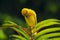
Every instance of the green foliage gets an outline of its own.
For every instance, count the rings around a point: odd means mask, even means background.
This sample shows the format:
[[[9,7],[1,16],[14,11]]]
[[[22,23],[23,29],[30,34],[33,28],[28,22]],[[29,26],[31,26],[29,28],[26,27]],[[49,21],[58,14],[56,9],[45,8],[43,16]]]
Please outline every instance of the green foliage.
[[[26,40],[27,39],[21,36],[16,35],[12,35],[13,37],[18,38],[22,40]]]
[[[52,33],[44,35],[43,35],[36,39],[39,40],[48,39],[49,37],[60,36],[60,33]]]
[[[7,38],[7,37],[4,32],[2,28],[0,28],[0,40],[6,40]]]
[[[1,27],[0,27],[1,29],[0,29],[0,39],[7,39],[7,36],[4,33],[3,30],[2,30],[3,28],[10,28],[17,32],[18,34],[13,34],[11,35],[13,39],[13,40],[48,40],[48,39],[52,39],[55,40],[55,39],[58,39],[59,40],[60,37],[60,32],[57,31],[60,31],[60,26],[57,26],[55,27],[55,26],[51,27],[52,25],[60,25],[60,20],[57,19],[47,19],[40,22],[35,25],[33,29],[30,29],[29,27],[26,28],[25,27],[21,27],[21,26],[24,26],[24,22],[21,19],[20,21],[19,20],[17,21],[15,18],[13,21],[12,18],[10,16],[8,16],[4,19],[4,22]],[[15,21],[18,22],[19,21],[20,22],[21,21],[22,25],[19,23],[20,25],[17,24],[17,23],[14,22]],[[45,28],[44,30],[43,28]],[[41,30],[42,28],[43,30]],[[23,22],[23,23],[22,22]],[[21,26],[20,26],[21,25]],[[25,28],[25,29],[24,28]],[[56,38],[55,38],[56,37]]]
[[[25,34],[27,33],[25,32],[21,29],[21,26],[18,30],[17,28],[13,27],[14,30],[18,32],[19,35],[20,33],[28,40],[30,39],[29,35]],[[22,37],[21,36],[21,38],[22,38]],[[24,39],[24,38],[23,37],[23,39]]]
[[[49,28],[39,32],[36,36],[37,37],[38,37],[46,33],[57,31],[59,31],[60,29],[60,27],[56,27],[54,28]]]
[[[56,33],[58,32],[54,33],[56,31],[60,31],[60,27],[54,27],[48,28],[49,26],[58,24],[59,25],[60,25],[59,21],[60,23],[60,20],[54,19],[48,19],[43,21],[42,21],[37,24],[33,30],[34,32],[38,32],[37,31],[42,29],[43,28],[47,27],[47,29],[45,29],[39,32],[35,35],[36,40],[40,40],[47,39],[51,37],[53,37],[60,36],[60,33]],[[51,33],[52,31],[53,33]],[[36,30],[35,31],[35,29],[36,29]],[[47,33],[48,33],[48,34],[47,35]]]
[[[60,25],[59,21],[60,22],[60,20],[57,19],[49,19],[39,22],[38,24],[36,24],[36,26],[33,28],[33,30],[30,30],[33,31],[34,33],[31,34],[30,36],[25,30],[23,30],[23,27],[22,27],[14,23],[15,23],[10,21],[7,24],[4,24],[4,27],[6,25],[7,28],[8,28],[8,26],[10,26],[9,28],[11,28],[14,30],[18,33],[18,35],[14,34],[11,36],[15,38],[15,40],[19,39],[18,40],[31,40],[33,38],[33,40],[43,40],[43,39],[49,39],[50,37],[60,36],[60,32],[57,33],[57,32],[54,31],[60,31],[60,27],[51,27],[51,28],[47,28],[41,31],[38,31],[41,30],[42,28],[48,27],[53,25],[55,25],[57,24]],[[53,32],[53,33],[50,33],[50,32]],[[46,33],[49,33],[49,34],[46,34]],[[27,31],[31,29],[29,29]],[[33,36],[31,36],[33,34]],[[8,25],[11,24],[11,25]],[[53,38],[50,38],[53,39]],[[35,34],[35,33],[37,33]],[[55,32],[55,33],[54,32]]]
[[[60,24],[60,23],[56,21],[60,21],[60,20],[54,19],[48,19],[43,21],[42,21],[37,24],[33,30],[34,32],[39,30],[44,27],[50,26],[56,24]],[[36,29],[36,30],[35,31],[35,29]]]

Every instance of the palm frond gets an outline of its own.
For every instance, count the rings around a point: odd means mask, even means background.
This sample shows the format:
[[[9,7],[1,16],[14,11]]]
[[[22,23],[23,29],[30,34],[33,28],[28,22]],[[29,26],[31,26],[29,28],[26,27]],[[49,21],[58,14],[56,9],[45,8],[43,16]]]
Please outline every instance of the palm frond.
[[[32,31],[35,32],[41,29],[42,28],[53,25],[58,24],[60,24],[59,21],[60,20],[54,19],[48,19],[43,21],[42,21],[38,23]]]
[[[22,40],[27,40],[27,39],[21,36],[17,35],[13,35],[11,36]]]
[[[20,33],[28,40],[30,39],[29,35],[24,32],[20,27],[20,29],[13,27],[11,28],[13,29],[19,33]]]
[[[44,35],[44,34],[56,31],[60,31],[60,27],[56,27],[54,28],[50,28],[43,30],[36,34],[38,35],[34,36],[37,38],[40,36]]]
[[[60,33],[52,33],[44,35],[43,35],[36,39],[39,40],[48,39],[49,37],[60,36]]]

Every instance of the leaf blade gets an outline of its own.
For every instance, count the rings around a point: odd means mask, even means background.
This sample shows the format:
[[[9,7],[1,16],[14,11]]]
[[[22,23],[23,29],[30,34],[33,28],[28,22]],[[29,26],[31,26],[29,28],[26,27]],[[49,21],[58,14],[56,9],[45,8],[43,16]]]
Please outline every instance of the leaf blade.
[[[24,37],[16,35],[12,35],[12,37],[14,37],[18,38],[22,40],[28,40],[24,38]]]

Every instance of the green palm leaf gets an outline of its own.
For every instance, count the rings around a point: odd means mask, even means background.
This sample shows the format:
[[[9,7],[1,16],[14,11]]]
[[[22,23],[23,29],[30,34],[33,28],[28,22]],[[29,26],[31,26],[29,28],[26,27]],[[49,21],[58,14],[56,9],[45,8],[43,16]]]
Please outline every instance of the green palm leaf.
[[[60,33],[52,33],[44,35],[43,35],[36,39],[39,40],[48,39],[49,37],[60,36]]]
[[[51,32],[58,31],[60,31],[60,27],[57,27],[53,28],[49,28],[41,31],[34,37],[38,38],[38,37],[43,35],[44,34]]]
[[[11,36],[22,40],[27,40],[27,39],[21,36],[17,35],[13,35]]]
[[[41,29],[42,28],[49,26],[56,24],[60,24],[59,21],[60,20],[54,19],[49,19],[42,21],[37,24],[33,30],[33,32],[35,32]],[[58,22],[57,23],[57,21],[58,21]]]
[[[48,40],[60,40],[60,37],[56,38],[52,38]]]
[[[13,27],[12,26],[13,29],[19,33],[20,33],[28,40],[30,39],[29,35],[27,35],[20,27],[20,29]]]
[[[40,26],[41,25],[51,22],[53,22],[60,21],[60,20],[56,19],[48,19],[40,22],[35,26],[36,28]]]

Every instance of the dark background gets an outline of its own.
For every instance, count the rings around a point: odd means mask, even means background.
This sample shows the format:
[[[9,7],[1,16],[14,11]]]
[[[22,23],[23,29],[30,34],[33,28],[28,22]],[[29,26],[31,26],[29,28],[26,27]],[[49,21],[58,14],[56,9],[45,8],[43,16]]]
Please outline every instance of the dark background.
[[[8,14],[13,17],[18,17],[20,20],[20,18],[24,19],[22,15],[21,14],[21,9],[24,8],[30,8],[36,11],[37,17],[38,17],[38,21],[45,19],[51,18],[55,18],[60,19],[60,0],[0,0],[0,12],[2,12],[3,15],[7,13]],[[2,13],[0,13],[0,14],[1,14]]]

